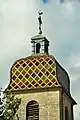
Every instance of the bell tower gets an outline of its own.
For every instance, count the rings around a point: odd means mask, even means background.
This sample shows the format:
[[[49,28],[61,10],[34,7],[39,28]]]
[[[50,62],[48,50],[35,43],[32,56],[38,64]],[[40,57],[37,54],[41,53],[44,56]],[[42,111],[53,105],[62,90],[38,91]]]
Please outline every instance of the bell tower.
[[[70,93],[70,81],[69,76],[65,69],[60,65],[54,57],[55,56],[49,55],[48,49],[49,45],[49,42],[46,37],[45,38],[42,34],[41,26],[42,22],[41,18],[42,12],[39,12],[39,19],[38,17],[39,23],[39,34],[36,36],[31,38],[32,49],[32,55],[15,61],[15,62],[12,66],[10,72],[10,82],[7,89],[11,90],[16,96],[17,97],[21,97],[21,103],[20,107],[18,111],[19,120],[74,120],[73,111],[73,107],[76,103],[74,99],[72,97]]]
[[[43,53],[49,54],[48,51],[49,41],[46,39],[47,38],[41,35],[38,35],[30,39],[33,41],[31,41],[32,45],[32,54],[36,54]]]

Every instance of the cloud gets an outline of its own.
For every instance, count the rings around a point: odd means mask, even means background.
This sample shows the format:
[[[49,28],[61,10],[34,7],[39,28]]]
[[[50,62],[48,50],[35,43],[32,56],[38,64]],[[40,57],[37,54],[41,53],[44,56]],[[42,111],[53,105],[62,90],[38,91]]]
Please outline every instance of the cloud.
[[[70,15],[70,17],[74,14],[75,10],[75,6],[74,2],[65,2],[63,5],[63,12],[64,16],[68,17],[67,16],[69,17]]]
[[[9,77],[8,72],[12,64],[15,60],[20,58],[31,54],[30,43],[31,40],[29,39],[36,33],[37,29],[37,21],[35,12],[37,7],[36,2],[32,2],[32,0],[30,0],[26,2],[26,0],[10,0],[4,1],[6,0],[0,0],[1,4],[0,5],[0,14],[2,19],[0,19],[0,26],[1,24],[0,31],[0,69],[0,81],[1,85],[5,85],[9,81]]]
[[[7,86],[5,85],[9,83],[10,68],[14,61],[20,58],[25,57],[31,55],[31,49],[30,38],[34,36],[38,33],[38,22],[37,18],[38,14],[37,13],[40,8],[44,13],[42,18],[43,20],[43,35],[47,37],[50,42],[50,54],[51,54],[56,57],[56,58],[59,62],[69,73],[71,80],[71,90],[73,95],[76,99],[78,102],[78,104],[76,108],[76,120],[78,120],[77,115],[78,117],[79,110],[79,104],[80,106],[79,99],[80,97],[78,92],[79,86],[79,82],[80,74],[79,76],[80,66],[80,31],[80,12],[79,14],[80,8],[80,4],[76,3],[75,5],[73,2],[65,2],[61,5],[59,0],[50,1],[49,4],[42,4],[41,1],[35,0],[34,1],[30,0],[29,1],[23,0],[0,0],[0,82],[1,86]]]
[[[78,120],[79,120],[79,108],[80,104],[79,99],[80,99],[79,92],[79,80],[80,76],[79,71],[80,73],[80,66],[79,68],[80,62],[80,46],[79,48],[80,42],[80,32],[79,34],[80,28],[79,29],[80,22],[79,24],[80,18],[80,13],[79,15],[80,8],[80,4],[75,4],[71,2],[67,2],[63,4],[60,4],[56,2],[55,3],[53,2],[46,7],[42,6],[43,8],[44,14],[43,18],[44,20],[42,21],[47,21],[43,23],[44,29],[44,33],[48,38],[50,41],[51,48],[50,49],[50,53],[56,57],[56,58],[61,64],[68,72],[70,77],[71,85],[71,92],[78,104],[76,107],[75,114],[75,119]],[[45,19],[44,17],[45,15]]]

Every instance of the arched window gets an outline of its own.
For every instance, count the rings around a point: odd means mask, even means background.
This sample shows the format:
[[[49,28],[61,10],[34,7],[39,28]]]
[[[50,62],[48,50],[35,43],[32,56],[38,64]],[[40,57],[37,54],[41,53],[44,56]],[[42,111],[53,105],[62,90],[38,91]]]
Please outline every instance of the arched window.
[[[26,109],[26,120],[39,120],[39,105],[37,101],[33,100],[29,102],[28,103]]]
[[[69,119],[68,110],[67,106],[65,106],[65,120],[68,120]]]
[[[36,53],[40,53],[40,49],[41,47],[40,43],[37,43],[36,46]]]

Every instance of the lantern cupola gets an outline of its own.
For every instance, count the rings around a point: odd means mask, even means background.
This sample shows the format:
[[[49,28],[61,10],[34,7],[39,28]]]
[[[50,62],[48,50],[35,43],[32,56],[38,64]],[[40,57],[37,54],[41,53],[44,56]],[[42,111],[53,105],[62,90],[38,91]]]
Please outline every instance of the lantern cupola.
[[[38,12],[39,14],[38,20],[39,22],[39,31],[38,35],[31,38],[32,48],[32,54],[35,54],[44,53],[48,54],[48,50],[49,42],[46,37],[45,38],[42,34],[41,23],[42,25],[41,15],[44,14],[40,11]]]

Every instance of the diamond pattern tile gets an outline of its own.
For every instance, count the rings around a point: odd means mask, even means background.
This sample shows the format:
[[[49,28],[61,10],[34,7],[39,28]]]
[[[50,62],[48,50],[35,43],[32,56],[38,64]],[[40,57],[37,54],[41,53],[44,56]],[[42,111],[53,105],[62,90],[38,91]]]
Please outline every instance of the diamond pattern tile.
[[[25,67],[26,65],[26,63],[25,63],[21,66]]]
[[[41,80],[39,80],[38,83],[40,84],[44,81]]]
[[[20,79],[16,78],[15,83],[19,83]]]
[[[53,83],[49,82],[48,85],[51,86],[52,84]]]
[[[17,76],[20,74],[18,71],[14,74]]]
[[[21,82],[19,82],[18,85],[21,86],[24,84]]]
[[[25,58],[21,60],[16,61],[14,65],[12,66],[10,74],[11,74],[10,83],[9,89],[16,90],[22,89],[41,88],[47,87],[58,86],[59,84],[56,77],[56,66],[55,61],[54,61],[52,56],[46,55],[42,55],[44,56],[32,56]]]
[[[45,81],[46,85],[49,81],[47,78]]]
[[[36,83],[33,79],[32,84],[34,85]]]
[[[20,65],[18,64],[17,63],[16,68],[19,68]]]
[[[13,81],[12,86],[13,87],[16,85]]]
[[[25,87],[25,85],[21,86],[22,89],[26,88]]]

